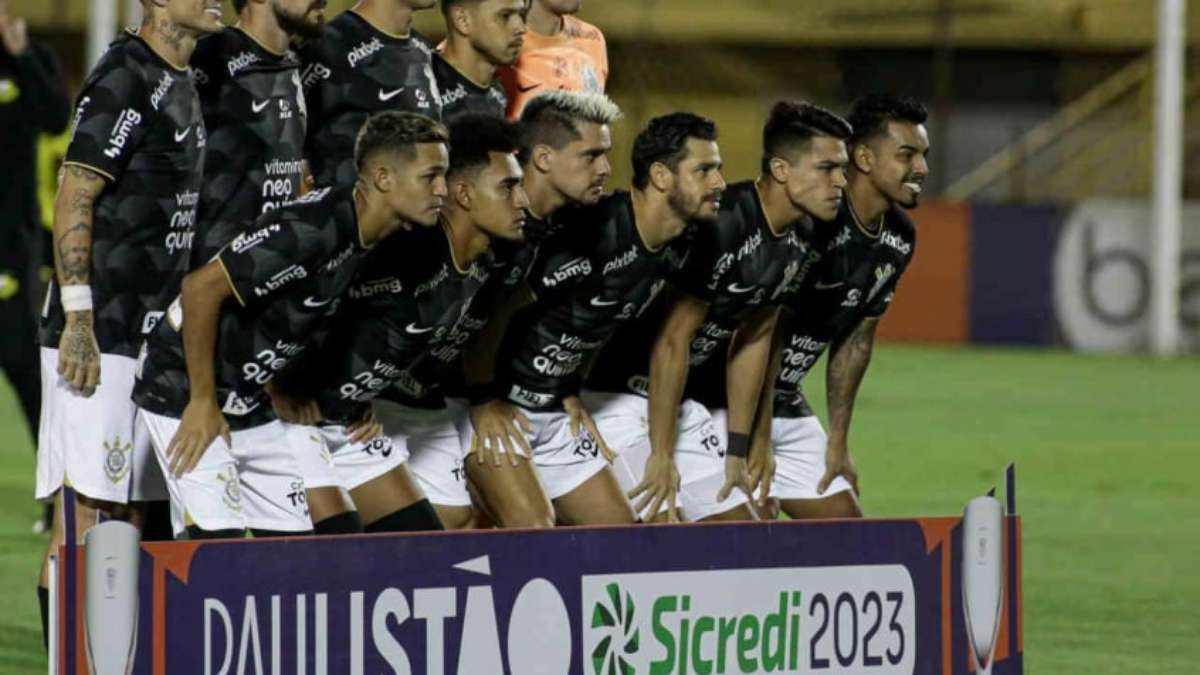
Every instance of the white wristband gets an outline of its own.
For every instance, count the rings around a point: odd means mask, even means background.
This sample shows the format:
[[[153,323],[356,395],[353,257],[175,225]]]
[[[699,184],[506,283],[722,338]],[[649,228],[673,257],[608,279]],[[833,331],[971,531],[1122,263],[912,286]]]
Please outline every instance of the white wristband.
[[[64,312],[91,311],[93,307],[92,292],[90,286],[82,284],[68,285],[60,287],[60,297]]]

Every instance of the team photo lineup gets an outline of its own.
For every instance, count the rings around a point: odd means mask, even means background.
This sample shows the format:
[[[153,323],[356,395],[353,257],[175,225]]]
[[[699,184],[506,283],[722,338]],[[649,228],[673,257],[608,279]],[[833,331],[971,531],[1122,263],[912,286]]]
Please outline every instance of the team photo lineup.
[[[50,555],[103,518],[129,520],[148,541],[677,522],[860,517],[858,474],[848,442],[855,399],[871,358],[875,333],[916,250],[916,226],[906,213],[917,206],[928,171],[927,109],[902,91],[867,94],[838,112],[801,100],[778,100],[762,113],[761,168],[754,176],[723,173],[720,123],[700,110],[668,111],[638,129],[629,156],[615,156],[612,137],[623,111],[604,92],[609,66],[602,29],[577,18],[583,0],[364,0],[335,16],[314,0],[142,0],[143,20],[111,44],[80,89],[53,210],[54,271],[39,325],[42,408],[38,436],[36,498],[57,503],[38,590],[46,629]],[[819,421],[803,390],[804,379],[825,354],[828,419]],[[448,37],[435,45],[412,29],[413,14],[440,11]],[[74,494],[75,532],[64,532],[63,494]],[[631,185],[608,184],[617,163],[632,167]]]

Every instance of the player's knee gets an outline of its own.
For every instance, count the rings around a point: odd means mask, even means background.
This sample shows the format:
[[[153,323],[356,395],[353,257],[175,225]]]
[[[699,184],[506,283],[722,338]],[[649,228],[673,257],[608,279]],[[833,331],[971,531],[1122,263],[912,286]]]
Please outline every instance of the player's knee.
[[[537,529],[555,527],[555,516],[553,508],[548,504],[540,504],[532,502],[522,502],[517,504],[506,505],[498,510],[496,514],[496,526],[506,529]]]
[[[397,532],[430,531],[441,530],[445,529],[432,505],[428,499],[422,499],[411,505],[365,524],[364,531],[368,533]]]
[[[754,521],[759,519],[757,514],[749,504],[742,504],[725,511],[701,518],[701,522],[725,522],[748,521]]]
[[[456,530],[473,529],[476,525],[474,517],[474,510],[470,507],[458,507],[435,506],[435,509],[442,524],[446,530]]]

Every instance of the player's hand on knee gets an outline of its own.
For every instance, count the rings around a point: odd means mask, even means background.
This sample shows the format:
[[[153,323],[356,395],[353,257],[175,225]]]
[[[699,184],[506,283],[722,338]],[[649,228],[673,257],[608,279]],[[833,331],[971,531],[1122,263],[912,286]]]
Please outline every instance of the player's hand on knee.
[[[230,429],[214,399],[200,400],[192,399],[185,408],[179,426],[166,451],[169,463],[168,469],[174,477],[180,477],[191,471],[198,463],[206,450],[219,435],[224,440],[227,446],[231,448],[231,434]]]
[[[652,452],[646,463],[643,480],[626,495],[631,501],[637,500],[633,509],[639,514],[644,514],[647,520],[653,519],[665,508],[668,513],[668,522],[679,522],[676,504],[676,497],[680,482],[680,477],[671,455],[660,452]]]
[[[500,466],[506,453],[509,464],[514,467],[519,465],[518,455],[523,454],[527,457],[532,457],[532,450],[526,437],[526,433],[532,433],[532,425],[529,419],[514,405],[506,401],[494,400],[471,408],[470,415],[474,433],[471,450],[477,454],[477,462],[481,464],[489,462],[494,466]]]
[[[363,416],[358,420],[349,424],[346,428],[349,442],[353,444],[365,443],[383,434],[383,429],[382,425],[378,420],[371,407],[367,406]]]
[[[761,509],[766,508],[776,470],[776,464],[773,449],[768,441],[752,443],[748,464],[750,490],[748,494],[754,500],[754,492],[758,491],[759,495],[756,501],[757,506]]]
[[[844,442],[838,442],[832,436],[827,443],[825,458],[826,471],[817,485],[817,495],[823,495],[835,478],[840,475],[848,481],[856,495],[860,495],[857,471],[848,449]]]
[[[735,488],[740,489],[748,496],[752,498],[751,485],[746,458],[727,454],[725,460],[725,480],[717,495],[717,502],[724,502],[730,495]]]
[[[100,371],[101,365],[99,348],[94,333],[91,311],[68,312],[59,345],[58,372],[72,389],[87,397],[92,395],[100,382]]]
[[[570,396],[563,399],[563,406],[568,415],[572,435],[576,437],[580,435],[581,430],[586,430],[590,435],[597,445],[599,452],[610,465],[615,461],[616,455],[607,445],[592,417],[583,405],[578,396]]]

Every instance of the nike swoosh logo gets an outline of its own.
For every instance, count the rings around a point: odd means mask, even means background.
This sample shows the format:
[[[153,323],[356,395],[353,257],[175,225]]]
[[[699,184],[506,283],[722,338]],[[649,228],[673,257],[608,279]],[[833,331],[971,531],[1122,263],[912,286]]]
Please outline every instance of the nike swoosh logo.
[[[593,297],[590,301],[590,305],[597,307],[606,307],[613,306],[619,304],[620,300],[616,300],[606,301],[599,297]]]
[[[814,288],[818,290],[824,290],[837,288],[845,285],[845,282],[829,283],[818,281],[814,283]]]
[[[386,92],[381,89],[378,94],[379,100],[384,102],[388,101],[396,96],[403,91],[404,91],[405,87],[401,87],[390,92]]]
[[[742,294],[750,292],[756,290],[755,286],[744,287],[740,287],[737,283],[733,283],[728,286],[728,290],[732,293],[738,294]]]
[[[189,135],[192,128],[190,126],[180,131],[177,130],[174,134],[174,141],[177,143],[182,142]]]
[[[252,111],[256,114],[260,112],[269,104],[270,100],[269,99],[261,102],[252,102]]]
[[[320,308],[330,303],[333,299],[328,299],[320,300],[310,296],[304,299],[303,303],[306,307],[315,308]]]
[[[416,327],[412,322],[406,326],[406,330],[409,334],[418,335],[422,334],[427,333],[434,330],[434,327],[430,327],[422,328]]]
[[[519,92],[524,93],[532,90],[537,88],[541,86],[541,83],[537,83],[528,86],[524,86],[518,85]]]

